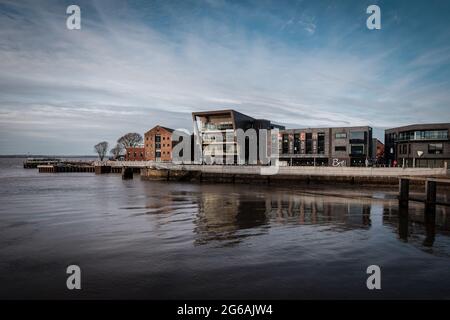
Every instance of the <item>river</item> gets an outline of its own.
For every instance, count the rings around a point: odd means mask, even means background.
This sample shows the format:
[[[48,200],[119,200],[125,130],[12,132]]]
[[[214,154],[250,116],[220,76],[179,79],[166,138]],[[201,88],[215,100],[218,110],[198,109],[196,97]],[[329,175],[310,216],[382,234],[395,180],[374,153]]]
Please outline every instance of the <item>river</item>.
[[[213,299],[218,298],[281,299],[361,299],[450,298],[450,208],[438,207],[435,228],[425,225],[423,204],[410,202],[409,219],[399,219],[395,189],[367,189],[341,186],[279,187],[258,185],[205,184],[141,181],[137,175],[131,180],[122,180],[119,174],[96,175],[92,173],[39,173],[34,169],[22,169],[22,159],[0,159],[0,299],[77,299],[81,298],[160,299]],[[66,267],[73,264],[81,268],[82,290],[67,290],[66,285]],[[378,265],[381,269],[381,290],[367,290],[368,265]]]

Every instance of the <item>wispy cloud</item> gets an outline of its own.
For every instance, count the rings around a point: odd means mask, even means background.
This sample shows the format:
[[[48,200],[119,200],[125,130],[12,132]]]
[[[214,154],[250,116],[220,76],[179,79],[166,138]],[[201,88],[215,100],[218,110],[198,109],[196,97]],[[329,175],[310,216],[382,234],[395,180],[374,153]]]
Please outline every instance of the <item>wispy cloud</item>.
[[[0,34],[0,135],[12,138],[0,140],[2,153],[38,152],[43,139],[48,142],[45,148],[48,153],[89,153],[96,141],[106,139],[112,142],[125,132],[133,130],[143,133],[158,122],[172,127],[191,127],[191,111],[232,107],[256,117],[266,118],[293,126],[368,125],[386,127],[412,122],[448,120],[449,84],[446,78],[431,79],[430,73],[448,63],[448,48],[438,47],[416,53],[405,62],[398,57],[398,52],[405,52],[399,40],[396,46],[380,49],[378,39],[373,46],[376,50],[368,54],[362,48],[372,41],[364,29],[354,32],[349,43],[348,35],[354,26],[344,30],[338,42],[332,22],[324,27],[316,14],[278,15],[267,8],[251,8],[222,1],[209,1],[204,7],[184,8],[181,3],[151,3],[149,17],[144,8],[121,3],[117,6],[101,2],[82,6],[83,22],[81,31],[70,31],[65,28],[65,6],[59,2],[47,1],[39,5],[34,2],[5,2],[1,5]],[[282,34],[293,27],[304,32]],[[262,16],[269,26],[259,24]],[[71,145],[63,144],[69,136]],[[231,13],[240,18],[237,22]],[[342,49],[347,42],[349,49]]]

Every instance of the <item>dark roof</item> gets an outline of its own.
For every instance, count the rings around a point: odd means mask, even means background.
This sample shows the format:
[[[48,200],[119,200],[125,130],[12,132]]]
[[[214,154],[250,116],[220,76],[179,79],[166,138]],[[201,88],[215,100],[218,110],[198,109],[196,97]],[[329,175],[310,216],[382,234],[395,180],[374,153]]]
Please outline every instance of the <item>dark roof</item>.
[[[449,129],[450,127],[450,123],[429,123],[427,124],[414,124],[403,126],[392,128],[386,129],[385,132],[408,131],[417,130],[423,130],[444,129]]]
[[[225,113],[233,113],[242,117],[248,118],[249,120],[251,119],[253,120],[254,118],[245,114],[244,114],[232,109],[223,109],[221,110],[204,111],[196,112],[191,113],[195,116],[196,115],[209,115]]]

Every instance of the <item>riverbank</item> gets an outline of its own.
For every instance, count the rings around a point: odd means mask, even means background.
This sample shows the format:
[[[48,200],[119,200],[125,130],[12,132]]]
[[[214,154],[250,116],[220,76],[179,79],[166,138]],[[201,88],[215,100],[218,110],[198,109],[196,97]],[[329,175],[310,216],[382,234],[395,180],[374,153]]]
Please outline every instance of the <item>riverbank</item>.
[[[312,183],[325,184],[332,184],[339,183],[361,185],[398,185],[398,179],[403,176],[414,177],[445,177],[447,174],[447,170],[443,168],[387,168],[331,167],[275,167],[253,166],[229,166],[207,165],[185,165],[163,164],[153,164],[152,166],[141,168],[141,179],[148,180],[182,181],[199,182],[232,183],[263,184],[308,184]],[[414,183],[422,185],[424,181],[417,181]]]

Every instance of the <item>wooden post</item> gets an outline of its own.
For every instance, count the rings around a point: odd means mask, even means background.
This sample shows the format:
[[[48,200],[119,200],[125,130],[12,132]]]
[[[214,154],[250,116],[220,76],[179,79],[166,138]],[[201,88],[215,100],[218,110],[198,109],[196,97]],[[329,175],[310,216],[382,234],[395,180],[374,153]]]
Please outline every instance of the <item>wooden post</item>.
[[[95,166],[95,172],[96,174],[100,174],[111,173],[111,166],[107,166],[102,165],[98,166]]]
[[[409,202],[409,179],[405,178],[400,178],[399,183],[399,208],[408,208]]]
[[[124,180],[133,179],[133,168],[129,167],[123,167],[122,170],[122,179]]]

